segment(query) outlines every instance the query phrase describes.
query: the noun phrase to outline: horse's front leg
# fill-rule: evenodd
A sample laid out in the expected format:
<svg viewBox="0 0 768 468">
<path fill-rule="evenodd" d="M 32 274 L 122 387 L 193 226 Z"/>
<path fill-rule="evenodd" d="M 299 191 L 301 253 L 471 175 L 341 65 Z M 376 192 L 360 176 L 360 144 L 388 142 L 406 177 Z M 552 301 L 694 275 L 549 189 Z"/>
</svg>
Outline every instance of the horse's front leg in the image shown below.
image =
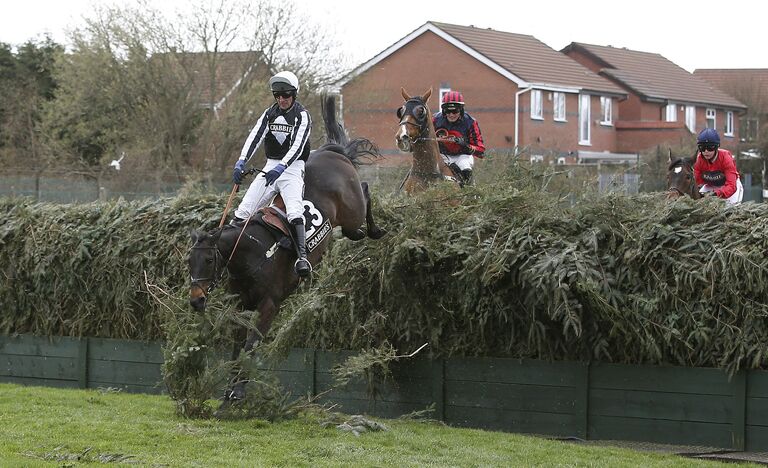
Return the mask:
<svg viewBox="0 0 768 468">
<path fill-rule="evenodd" d="M 238 347 L 237 343 L 243 343 L 242 339 L 236 341 L 235 349 L 233 353 L 233 360 L 238 359 L 240 353 L 249 354 L 257 347 L 268 331 L 274 319 L 279 308 L 279 304 L 270 298 L 265 298 L 259 302 L 256 309 L 259 313 L 259 321 L 256 328 L 248 330 L 242 348 Z M 246 396 L 246 390 L 245 386 L 249 379 L 246 371 L 238 366 L 233 372 L 229 387 L 225 393 L 225 401 L 233 401 L 244 400 Z M 239 336 L 242 338 L 242 331 Z"/>
</svg>

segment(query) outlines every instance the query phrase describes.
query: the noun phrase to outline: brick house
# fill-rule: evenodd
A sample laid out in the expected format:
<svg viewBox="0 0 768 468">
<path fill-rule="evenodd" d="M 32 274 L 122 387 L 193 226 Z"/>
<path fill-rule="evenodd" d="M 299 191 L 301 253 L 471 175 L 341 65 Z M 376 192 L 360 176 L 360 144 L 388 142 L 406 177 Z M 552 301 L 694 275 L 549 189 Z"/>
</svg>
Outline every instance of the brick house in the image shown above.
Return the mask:
<svg viewBox="0 0 768 468">
<path fill-rule="evenodd" d="M 768 125 L 768 69 L 695 69 L 693 75 L 705 80 L 717 88 L 747 105 L 749 110 L 741 117 L 739 131 L 740 139 L 745 149 L 753 149 Z"/>
<path fill-rule="evenodd" d="M 617 151 L 638 152 L 663 142 L 673 145 L 691 141 L 699 131 L 707 127 L 715 128 L 720 134 L 723 147 L 735 152 L 739 141 L 739 116 L 748 110 L 739 100 L 727 94 L 703 79 L 690 73 L 658 54 L 636 51 L 608 46 L 598 46 L 574 42 L 564 48 L 561 52 L 625 90 L 630 97 L 619 103 L 619 118 L 616 122 Z"/>
<path fill-rule="evenodd" d="M 627 98 L 627 91 L 531 36 L 466 26 L 428 22 L 352 71 L 337 83 L 335 89 L 341 96 L 341 113 L 345 126 L 352 135 L 370 138 L 378 144 L 389 160 L 407 161 L 410 155 L 399 155 L 394 140 L 397 121 L 395 110 L 402 105 L 401 86 L 412 95 L 420 95 L 432 87 L 433 95 L 428 104 L 431 112 L 437 112 L 442 94 L 452 90 L 463 92 L 467 112 L 478 120 L 488 150 L 513 151 L 516 146 L 533 159 L 571 159 L 580 154 L 614 153 L 621 148 L 615 127 L 620 112 L 618 102 Z"/>
</svg>

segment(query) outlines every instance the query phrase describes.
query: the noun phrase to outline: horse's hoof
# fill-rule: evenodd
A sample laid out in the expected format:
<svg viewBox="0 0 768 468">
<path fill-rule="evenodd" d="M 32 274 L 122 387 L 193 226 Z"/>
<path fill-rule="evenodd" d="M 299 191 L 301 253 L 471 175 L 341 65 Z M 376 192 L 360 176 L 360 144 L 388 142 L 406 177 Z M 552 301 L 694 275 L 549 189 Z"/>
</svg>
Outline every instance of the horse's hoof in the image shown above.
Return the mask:
<svg viewBox="0 0 768 468">
<path fill-rule="evenodd" d="M 229 388 L 225 390 L 224 398 L 224 402 L 235 402 L 244 400 L 246 396 L 245 386 L 241 383 L 238 383 Z"/>
<path fill-rule="evenodd" d="M 368 233 L 368 237 L 375 240 L 382 238 L 387 232 L 385 229 L 376 228 Z"/>
</svg>

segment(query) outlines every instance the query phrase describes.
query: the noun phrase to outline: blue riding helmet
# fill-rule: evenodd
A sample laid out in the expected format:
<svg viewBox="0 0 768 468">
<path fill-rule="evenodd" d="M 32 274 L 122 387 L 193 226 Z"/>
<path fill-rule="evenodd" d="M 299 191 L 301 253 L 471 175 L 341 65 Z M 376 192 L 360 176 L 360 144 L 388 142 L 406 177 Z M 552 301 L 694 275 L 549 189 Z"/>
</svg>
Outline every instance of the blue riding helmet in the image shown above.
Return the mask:
<svg viewBox="0 0 768 468">
<path fill-rule="evenodd" d="M 720 145 L 720 138 L 716 130 L 710 128 L 706 128 L 700 132 L 697 139 L 697 144 L 704 144 L 708 143 L 713 144 Z"/>
</svg>

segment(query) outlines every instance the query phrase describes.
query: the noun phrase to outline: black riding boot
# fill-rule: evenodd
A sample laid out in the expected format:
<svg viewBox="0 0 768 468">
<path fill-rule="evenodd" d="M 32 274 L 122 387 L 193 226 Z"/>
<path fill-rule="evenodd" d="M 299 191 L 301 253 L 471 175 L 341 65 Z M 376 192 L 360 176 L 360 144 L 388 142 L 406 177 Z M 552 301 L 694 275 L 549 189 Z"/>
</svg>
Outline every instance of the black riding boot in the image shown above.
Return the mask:
<svg viewBox="0 0 768 468">
<path fill-rule="evenodd" d="M 465 169 L 461 171 L 461 177 L 463 180 L 463 185 L 468 185 L 472 184 L 472 179 L 473 173 L 472 169 Z"/>
<path fill-rule="evenodd" d="M 309 276 L 312 271 L 312 267 L 307 259 L 306 246 L 306 238 L 304 220 L 300 218 L 290 221 L 295 235 L 296 252 L 298 257 L 295 263 L 295 272 L 301 277 Z"/>
</svg>

